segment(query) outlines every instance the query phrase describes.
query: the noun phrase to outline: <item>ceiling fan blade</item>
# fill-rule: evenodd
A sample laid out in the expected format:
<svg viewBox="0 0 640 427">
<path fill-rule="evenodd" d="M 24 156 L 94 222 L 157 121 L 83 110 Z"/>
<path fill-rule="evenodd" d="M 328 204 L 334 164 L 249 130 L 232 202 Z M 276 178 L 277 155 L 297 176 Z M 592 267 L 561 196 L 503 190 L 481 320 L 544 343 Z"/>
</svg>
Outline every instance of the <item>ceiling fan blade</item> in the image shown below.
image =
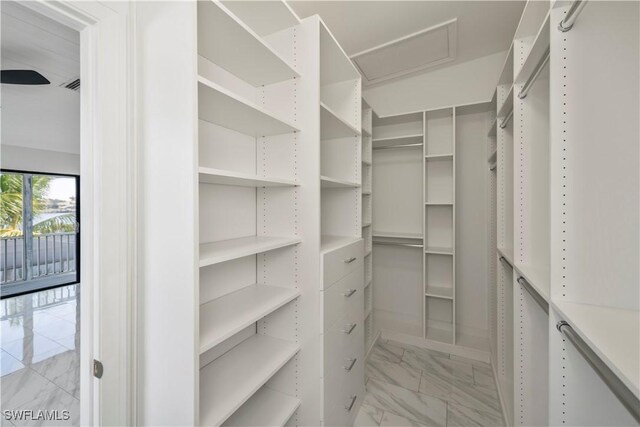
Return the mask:
<svg viewBox="0 0 640 427">
<path fill-rule="evenodd" d="M 25 85 L 47 85 L 51 82 L 42 75 L 36 71 L 32 70 L 0 70 L 0 83 L 4 84 Z"/>
</svg>

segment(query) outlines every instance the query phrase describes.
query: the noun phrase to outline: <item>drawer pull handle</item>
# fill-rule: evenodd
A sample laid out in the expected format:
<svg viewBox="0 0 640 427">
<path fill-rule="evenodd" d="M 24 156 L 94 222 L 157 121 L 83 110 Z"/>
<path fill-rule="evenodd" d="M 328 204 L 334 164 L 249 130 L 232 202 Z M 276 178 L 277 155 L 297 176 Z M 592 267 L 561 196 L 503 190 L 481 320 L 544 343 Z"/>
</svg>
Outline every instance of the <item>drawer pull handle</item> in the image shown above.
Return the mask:
<svg viewBox="0 0 640 427">
<path fill-rule="evenodd" d="M 346 259 L 345 258 L 344 263 L 349 264 L 353 262 L 357 259 L 356 257 L 352 257 L 348 259 Z"/>
<path fill-rule="evenodd" d="M 347 334 L 351 334 L 354 329 L 355 329 L 357 325 L 355 322 L 354 324 L 346 325 L 345 324 L 345 329 L 343 329 L 343 332 Z"/>
<path fill-rule="evenodd" d="M 351 371 L 355 364 L 356 364 L 357 360 L 357 358 L 353 358 L 348 361 L 350 362 L 348 366 L 344 366 L 344 369 L 347 371 Z"/>
<path fill-rule="evenodd" d="M 349 404 L 345 406 L 345 409 L 350 412 L 352 409 L 357 399 L 357 395 L 355 395 L 350 397 L 350 402 Z"/>
<path fill-rule="evenodd" d="M 358 290 L 354 289 L 347 289 L 346 293 L 342 294 L 347 298 L 352 296 Z"/>
</svg>

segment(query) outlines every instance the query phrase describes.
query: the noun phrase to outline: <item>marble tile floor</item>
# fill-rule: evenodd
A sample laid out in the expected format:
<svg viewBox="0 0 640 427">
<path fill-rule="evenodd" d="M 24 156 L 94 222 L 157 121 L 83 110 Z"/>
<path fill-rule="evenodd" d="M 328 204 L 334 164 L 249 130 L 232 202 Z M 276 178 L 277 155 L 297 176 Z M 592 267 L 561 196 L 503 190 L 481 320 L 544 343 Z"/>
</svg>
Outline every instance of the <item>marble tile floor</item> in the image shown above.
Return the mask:
<svg viewBox="0 0 640 427">
<path fill-rule="evenodd" d="M 491 368 L 489 364 L 382 339 L 373 349 L 365 370 L 366 394 L 363 403 L 354 423 L 355 427 L 374 426 L 453 426 L 457 427 L 476 426 L 491 427 L 504 425 L 500 404 Z"/>
<path fill-rule="evenodd" d="M 44 425 L 79 425 L 79 347 L 80 333 L 78 285 L 71 285 L 5 299 L 0 302 L 0 388 L 1 426 Z M 57 421 L 29 420 L 9 420 L 5 418 L 5 410 L 57 411 L 61 416 L 63 411 L 68 411 L 69 419 Z"/>
</svg>

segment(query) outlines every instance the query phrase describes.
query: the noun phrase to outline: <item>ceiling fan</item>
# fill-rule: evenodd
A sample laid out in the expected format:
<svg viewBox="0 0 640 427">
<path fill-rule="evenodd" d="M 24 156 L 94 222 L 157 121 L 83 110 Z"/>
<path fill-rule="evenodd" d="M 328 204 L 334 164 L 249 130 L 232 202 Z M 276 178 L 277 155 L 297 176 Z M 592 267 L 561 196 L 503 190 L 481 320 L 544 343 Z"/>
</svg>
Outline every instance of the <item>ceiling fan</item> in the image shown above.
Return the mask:
<svg viewBox="0 0 640 427">
<path fill-rule="evenodd" d="M 0 70 L 0 83 L 4 84 L 23 85 L 47 85 L 51 82 L 41 74 L 34 70 Z"/>
</svg>

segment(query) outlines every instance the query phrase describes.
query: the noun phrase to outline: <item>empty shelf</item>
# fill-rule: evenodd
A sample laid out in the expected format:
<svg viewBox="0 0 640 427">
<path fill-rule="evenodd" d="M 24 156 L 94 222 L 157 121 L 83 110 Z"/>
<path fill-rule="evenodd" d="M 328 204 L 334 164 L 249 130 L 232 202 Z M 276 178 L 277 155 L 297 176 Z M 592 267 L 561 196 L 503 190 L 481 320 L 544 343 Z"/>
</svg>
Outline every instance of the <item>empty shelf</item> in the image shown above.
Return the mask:
<svg viewBox="0 0 640 427">
<path fill-rule="evenodd" d="M 370 222 L 363 222 L 362 224 L 362 228 L 368 227 L 372 225 L 372 223 Z"/>
<path fill-rule="evenodd" d="M 374 148 L 381 146 L 392 146 L 396 145 L 417 144 L 423 144 L 423 134 L 412 134 L 410 135 L 402 135 L 391 137 L 377 138 L 373 138 L 372 142 Z"/>
<path fill-rule="evenodd" d="M 504 248 L 498 247 L 498 251 L 500 255 L 507 259 L 512 266 L 514 262 L 514 256 L 513 249 Z"/>
<path fill-rule="evenodd" d="M 640 349 L 640 311 L 598 306 L 554 300 L 551 304 L 572 327 L 575 331 L 636 396 L 640 396 Z"/>
<path fill-rule="evenodd" d="M 300 405 L 300 400 L 298 399 L 270 389 L 264 386 L 257 392 L 222 425 L 225 426 L 284 426 Z"/>
<path fill-rule="evenodd" d="M 429 297 L 439 298 L 453 300 L 453 289 L 449 287 L 427 286 L 426 294 L 425 295 Z"/>
<path fill-rule="evenodd" d="M 200 370 L 200 425 L 220 425 L 225 421 L 236 411 L 299 351 L 299 345 L 290 342 L 262 335 L 256 334 L 241 343 Z"/>
<path fill-rule="evenodd" d="M 430 159 L 453 159 L 453 154 L 449 153 L 451 154 L 430 154 L 425 156 L 425 159 L 429 160 Z"/>
<path fill-rule="evenodd" d="M 199 167 L 199 183 L 226 185 L 248 187 L 269 187 L 292 186 L 296 186 L 300 184 L 296 181 L 292 180 L 266 177 L 262 177 L 241 173 L 217 169 L 211 168 Z"/>
<path fill-rule="evenodd" d="M 296 244 L 301 242 L 301 238 L 296 237 L 249 236 L 241 238 L 226 240 L 210 243 L 200 244 L 200 251 L 199 266 L 202 267 L 268 251 Z"/>
<path fill-rule="evenodd" d="M 544 268 L 534 267 L 530 265 L 524 265 L 515 263 L 514 266 L 533 288 L 549 303 L 550 281 L 550 274 L 549 270 L 545 270 Z"/>
<path fill-rule="evenodd" d="M 198 80 L 198 102 L 199 118 L 205 121 L 255 137 L 275 135 L 299 131 L 296 125 L 276 117 L 271 113 L 253 103 L 239 97 L 233 93 L 199 75 Z"/>
<path fill-rule="evenodd" d="M 340 179 L 325 176 L 321 176 L 321 188 L 357 188 L 361 186 L 358 183 Z"/>
<path fill-rule="evenodd" d="M 373 230 L 373 237 L 382 238 L 388 238 L 411 239 L 418 239 L 422 240 L 423 237 L 422 233 L 404 232 L 380 231 Z"/>
<path fill-rule="evenodd" d="M 453 248 L 437 247 L 426 247 L 425 252 L 425 253 L 430 254 L 449 255 L 453 255 Z"/>
<path fill-rule="evenodd" d="M 352 125 L 340 117 L 326 105 L 322 101 L 320 105 L 321 109 L 321 140 L 357 136 L 360 136 L 360 131 Z"/>
<path fill-rule="evenodd" d="M 325 235 L 321 235 L 321 252 L 324 253 L 343 247 L 358 241 L 362 239 L 361 237 L 347 236 Z"/>
<path fill-rule="evenodd" d="M 502 118 L 508 115 L 509 113 L 513 108 L 513 99 L 514 93 L 513 95 L 514 90 L 513 85 L 512 85 L 504 102 L 500 108 L 497 115 L 498 118 Z"/>
<path fill-rule="evenodd" d="M 299 296 L 300 292 L 296 289 L 254 284 L 204 304 L 200 308 L 200 350 L 201 354 L 217 345 L 223 341 Z"/>
<path fill-rule="evenodd" d="M 525 60 L 515 79 L 515 84 L 524 84 L 532 74 L 534 70 L 545 54 L 550 45 L 550 15 L 547 14 L 544 22 L 540 28 Z"/>
<path fill-rule="evenodd" d="M 285 81 L 299 76 L 292 66 L 262 40 L 260 36 L 238 19 L 223 6 L 213 1 L 198 2 L 198 53 L 212 62 L 217 64 L 237 77 L 255 87 Z"/>
<path fill-rule="evenodd" d="M 452 206 L 453 204 L 453 202 L 425 202 L 425 205 L 430 206 Z"/>
</svg>

